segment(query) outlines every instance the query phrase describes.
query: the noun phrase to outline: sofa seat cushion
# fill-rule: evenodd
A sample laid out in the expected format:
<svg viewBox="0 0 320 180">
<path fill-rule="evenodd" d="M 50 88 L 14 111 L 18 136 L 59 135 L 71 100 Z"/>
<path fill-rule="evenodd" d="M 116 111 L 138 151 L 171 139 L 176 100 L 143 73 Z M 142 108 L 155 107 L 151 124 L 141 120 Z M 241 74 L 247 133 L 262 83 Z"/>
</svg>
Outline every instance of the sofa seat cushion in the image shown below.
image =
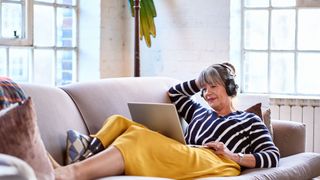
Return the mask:
<svg viewBox="0 0 320 180">
<path fill-rule="evenodd" d="M 316 153 L 301 153 L 286 157 L 280 159 L 279 167 L 275 168 L 262 168 L 248 169 L 242 172 L 241 176 L 227 177 L 220 177 L 202 178 L 199 179 L 203 180 L 216 180 L 214 179 L 221 180 L 258 180 L 256 179 L 262 180 L 266 179 L 271 180 L 298 180 L 311 179 L 314 177 L 320 176 L 320 171 L 316 168 L 320 166 L 320 154 Z M 99 180 L 109 180 L 118 179 L 116 180 L 123 179 L 123 180 L 130 179 L 137 180 L 152 179 L 156 180 L 157 179 L 164 179 L 162 178 L 150 177 L 128 176 L 117 176 L 113 177 L 102 178 Z"/>
</svg>

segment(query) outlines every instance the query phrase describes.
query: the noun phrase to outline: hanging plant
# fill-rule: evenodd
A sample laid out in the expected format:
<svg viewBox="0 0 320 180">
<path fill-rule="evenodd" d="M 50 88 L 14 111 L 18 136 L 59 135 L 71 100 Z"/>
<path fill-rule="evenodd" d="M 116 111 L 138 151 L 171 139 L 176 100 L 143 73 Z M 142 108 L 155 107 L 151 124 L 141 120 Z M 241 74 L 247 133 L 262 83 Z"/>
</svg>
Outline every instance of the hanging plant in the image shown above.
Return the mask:
<svg viewBox="0 0 320 180">
<path fill-rule="evenodd" d="M 153 0 L 140 0 L 140 40 L 145 40 L 147 46 L 150 47 L 151 47 L 151 36 L 156 37 L 156 29 L 154 21 L 154 19 L 157 15 Z M 129 2 L 130 7 L 132 16 L 133 18 L 135 16 L 134 9 L 134 0 L 128 0 Z"/>
</svg>

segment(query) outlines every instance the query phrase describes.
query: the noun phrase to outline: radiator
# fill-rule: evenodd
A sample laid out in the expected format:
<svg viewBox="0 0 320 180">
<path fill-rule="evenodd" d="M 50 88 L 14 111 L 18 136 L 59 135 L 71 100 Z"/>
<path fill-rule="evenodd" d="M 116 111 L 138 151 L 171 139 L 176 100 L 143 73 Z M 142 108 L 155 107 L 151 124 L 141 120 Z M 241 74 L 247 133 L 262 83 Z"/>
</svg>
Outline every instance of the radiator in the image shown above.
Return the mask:
<svg viewBox="0 0 320 180">
<path fill-rule="evenodd" d="M 270 97 L 270 103 L 271 115 L 272 119 L 288 120 L 292 121 L 301 122 L 306 125 L 306 152 L 316 152 L 320 153 L 320 99 L 312 98 L 292 98 Z"/>
</svg>

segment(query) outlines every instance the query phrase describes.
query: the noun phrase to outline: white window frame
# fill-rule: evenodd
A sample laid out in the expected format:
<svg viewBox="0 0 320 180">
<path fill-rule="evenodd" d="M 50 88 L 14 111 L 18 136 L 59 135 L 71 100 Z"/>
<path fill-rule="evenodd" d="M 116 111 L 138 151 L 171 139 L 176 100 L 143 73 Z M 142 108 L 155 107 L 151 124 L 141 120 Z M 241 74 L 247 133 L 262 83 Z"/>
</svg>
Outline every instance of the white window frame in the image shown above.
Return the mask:
<svg viewBox="0 0 320 180">
<path fill-rule="evenodd" d="M 304 4 L 299 4 L 299 0 L 297 2 L 297 6 L 279 7 L 271 7 L 271 0 L 269 0 L 269 7 L 245 7 L 244 2 L 246 0 L 241 0 L 241 5 L 240 9 L 241 17 L 241 21 L 240 25 L 241 31 L 240 53 L 241 53 L 239 61 L 240 75 L 241 73 L 240 83 L 240 87 L 241 87 L 240 91 L 243 93 L 256 93 L 254 92 L 248 92 L 243 90 L 244 84 L 244 68 L 243 64 L 245 57 L 245 52 L 264 52 L 268 54 L 268 65 L 267 69 L 268 73 L 267 79 L 268 77 L 267 88 L 268 86 L 267 92 L 263 92 L 263 94 L 283 95 L 298 96 L 319 96 L 320 94 L 316 94 L 298 93 L 297 80 L 297 74 L 298 66 L 297 68 L 298 61 L 297 59 L 298 53 L 304 52 L 319 53 L 320 55 L 320 50 L 299 50 L 297 45 L 298 39 L 298 17 L 299 9 L 310 8 L 310 7 L 315 8 L 320 8 L 320 4 L 318 1 L 318 6 L 312 6 L 307 2 Z M 295 17 L 295 42 L 293 50 L 272 50 L 271 47 L 271 11 L 275 9 L 281 9 L 290 10 L 294 9 L 296 14 Z M 270 69 L 271 65 L 270 61 L 272 52 L 292 52 L 294 55 L 294 92 L 292 93 L 284 93 L 280 94 L 271 92 L 270 87 L 271 76 Z M 255 10 L 262 10 L 260 9 L 268 10 L 269 14 L 268 23 L 268 46 L 266 50 L 245 49 L 244 45 L 245 41 L 244 40 L 244 13 L 246 9 Z"/>
<path fill-rule="evenodd" d="M 33 0 L 25 0 L 25 7 L 23 11 L 23 17 L 24 15 L 23 22 L 24 20 L 23 24 L 24 26 L 22 27 L 23 31 L 22 32 L 23 36 L 20 38 L 0 38 L 0 45 L 5 46 L 32 46 L 33 44 Z M 1 0 L 1 4 L 3 2 L 12 2 L 14 1 L 6 0 Z"/>
<path fill-rule="evenodd" d="M 52 67 L 52 77 L 51 81 L 47 85 L 57 86 L 63 84 L 60 84 L 57 74 L 57 51 L 63 50 L 72 51 L 73 56 L 72 65 L 72 72 L 70 71 L 72 75 L 72 79 L 66 83 L 70 83 L 78 81 L 78 77 L 79 55 L 78 49 L 79 43 L 79 0 L 76 0 L 76 5 L 57 4 L 56 0 L 52 3 L 36 1 L 32 0 L 24 0 L 28 5 L 25 6 L 25 21 L 26 26 L 24 38 L 17 39 L 13 38 L 6 38 L 0 39 L 0 47 L 5 49 L 6 53 L 6 58 L 5 60 L 6 64 L 5 69 L 5 73 L 0 75 L 10 76 L 10 69 L 9 65 L 10 59 L 9 50 L 12 48 L 25 48 L 30 50 L 30 60 L 28 64 L 27 79 L 26 81 L 20 81 L 13 78 L 13 80 L 17 80 L 17 82 L 32 83 L 39 83 L 35 81 L 36 72 L 35 74 L 34 54 L 35 50 L 53 50 L 54 54 Z M 52 6 L 55 8 L 61 7 L 66 8 L 75 8 L 75 13 L 74 32 L 75 37 L 74 41 L 76 41 L 74 45 L 69 47 L 63 47 L 57 46 L 57 31 L 56 33 L 57 25 L 55 21 L 55 25 L 54 30 L 55 38 L 55 42 L 53 46 L 36 46 L 34 43 L 34 36 L 33 32 L 34 24 L 33 20 L 34 18 L 34 8 L 33 8 L 35 4 Z M 5 1 L 10 2 L 14 2 L 11 0 L 0 0 L 1 3 Z M 56 22 L 57 11 L 55 10 L 54 18 Z M 23 28 L 22 33 L 23 33 Z"/>
</svg>

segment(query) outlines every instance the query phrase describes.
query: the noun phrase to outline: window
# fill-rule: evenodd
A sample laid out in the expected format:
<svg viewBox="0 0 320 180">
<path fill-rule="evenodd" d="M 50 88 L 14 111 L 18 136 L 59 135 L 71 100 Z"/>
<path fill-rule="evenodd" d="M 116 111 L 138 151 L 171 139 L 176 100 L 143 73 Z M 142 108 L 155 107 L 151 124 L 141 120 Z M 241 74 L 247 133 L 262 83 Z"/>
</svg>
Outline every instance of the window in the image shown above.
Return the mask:
<svg viewBox="0 0 320 180">
<path fill-rule="evenodd" d="M 310 7 L 307 0 L 285 0 L 281 1 L 277 0 L 244 0 L 240 1 L 231 1 L 231 32 L 231 52 L 230 56 L 233 60 L 240 70 L 241 77 L 240 81 L 241 91 L 245 93 L 263 93 L 293 95 L 320 95 L 320 79 L 316 73 L 320 67 L 320 20 L 320 9 L 319 5 L 312 4 Z M 241 34 L 241 37 L 236 37 L 236 34 Z M 314 3 L 314 1 L 309 2 Z"/>
<path fill-rule="evenodd" d="M 32 14 L 28 14 L 27 11 L 31 12 L 32 10 L 31 0 L 0 0 L 0 10 L 1 14 L 0 23 L 1 28 L 0 29 L 0 44 L 13 45 L 32 45 Z"/>
<path fill-rule="evenodd" d="M 18 36 L 31 29 L 33 32 L 33 37 L 30 45 L 22 44 L 13 44 L 0 42 L 0 75 L 6 75 L 18 82 L 30 82 L 51 85 L 61 85 L 70 83 L 77 80 L 77 22 L 78 17 L 77 13 L 78 5 L 77 0 L 33 0 L 28 3 L 32 3 L 32 8 L 31 8 L 20 16 L 16 17 L 18 24 L 28 17 L 32 17 L 32 23 L 26 22 L 26 24 L 32 24 L 32 27 L 20 25 L 22 28 L 15 28 L 20 26 L 16 25 L 14 27 L 6 26 L 2 26 L 2 38 L 6 35 L 8 37 L 13 30 L 18 29 L 17 32 Z M 23 4 L 27 1 L 20 0 L 9 0 L 13 4 L 16 2 Z M 1 6 L 2 11 L 12 11 L 4 6 Z M 19 37 L 10 37 L 16 39 Z M 3 20 L 3 12 L 1 16 Z"/>
</svg>

